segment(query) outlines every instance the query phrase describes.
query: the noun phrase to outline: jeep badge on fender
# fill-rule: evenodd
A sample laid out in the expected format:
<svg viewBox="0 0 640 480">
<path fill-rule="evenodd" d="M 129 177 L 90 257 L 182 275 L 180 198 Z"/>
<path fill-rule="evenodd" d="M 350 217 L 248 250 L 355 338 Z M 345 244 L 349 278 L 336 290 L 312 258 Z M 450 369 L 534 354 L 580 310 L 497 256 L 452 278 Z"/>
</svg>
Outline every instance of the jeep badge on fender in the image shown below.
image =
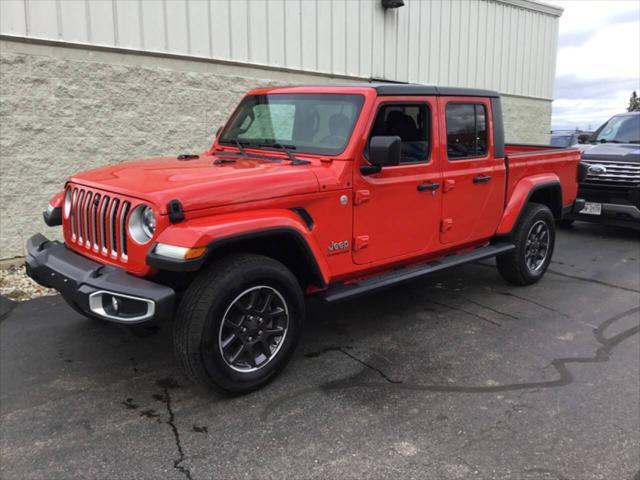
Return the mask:
<svg viewBox="0 0 640 480">
<path fill-rule="evenodd" d="M 335 242 L 331 242 L 330 246 L 329 246 L 327 251 L 332 252 L 349 249 L 348 248 L 349 246 L 349 242 L 345 240 L 346 241 Z"/>
</svg>

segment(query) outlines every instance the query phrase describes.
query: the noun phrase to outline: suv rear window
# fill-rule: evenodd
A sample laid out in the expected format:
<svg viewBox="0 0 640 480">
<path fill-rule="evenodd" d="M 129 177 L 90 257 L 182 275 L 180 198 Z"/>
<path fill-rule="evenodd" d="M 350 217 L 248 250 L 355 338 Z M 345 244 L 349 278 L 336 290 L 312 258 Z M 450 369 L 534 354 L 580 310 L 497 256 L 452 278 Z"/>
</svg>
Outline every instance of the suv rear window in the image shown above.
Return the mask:
<svg viewBox="0 0 640 480">
<path fill-rule="evenodd" d="M 486 109 L 484 105 L 480 104 L 450 103 L 446 107 L 447 149 L 448 158 L 451 160 L 461 160 L 467 158 L 485 156 L 487 153 L 487 130 Z"/>
</svg>

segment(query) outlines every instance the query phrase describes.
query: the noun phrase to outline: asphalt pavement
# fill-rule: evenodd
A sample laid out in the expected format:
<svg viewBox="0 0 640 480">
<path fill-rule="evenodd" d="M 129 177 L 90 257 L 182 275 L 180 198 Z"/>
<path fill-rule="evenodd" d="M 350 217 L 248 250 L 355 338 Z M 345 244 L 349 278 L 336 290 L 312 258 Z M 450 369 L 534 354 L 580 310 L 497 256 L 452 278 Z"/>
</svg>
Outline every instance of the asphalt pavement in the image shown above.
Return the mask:
<svg viewBox="0 0 640 480">
<path fill-rule="evenodd" d="M 173 356 L 169 328 L 141 339 L 117 326 L 80 317 L 58 297 L 41 298 L 16 305 L 10 312 L 3 302 L 0 331 L 0 478 L 4 479 L 384 479 L 640 479 L 640 236 L 632 231 L 577 223 L 573 228 L 559 230 L 554 260 L 544 280 L 531 287 L 513 287 L 502 281 L 491 261 L 466 266 L 332 307 L 310 301 L 306 331 L 292 363 L 274 382 L 258 392 L 238 398 L 223 398 L 194 386 L 182 375 Z"/>
</svg>

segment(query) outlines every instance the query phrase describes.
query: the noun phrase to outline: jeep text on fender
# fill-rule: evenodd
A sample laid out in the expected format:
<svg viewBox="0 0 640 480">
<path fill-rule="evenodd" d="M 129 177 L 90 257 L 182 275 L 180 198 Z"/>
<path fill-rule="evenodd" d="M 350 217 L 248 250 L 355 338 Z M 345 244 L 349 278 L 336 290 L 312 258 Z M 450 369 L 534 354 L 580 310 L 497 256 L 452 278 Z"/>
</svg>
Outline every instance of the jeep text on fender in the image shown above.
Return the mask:
<svg viewBox="0 0 640 480">
<path fill-rule="evenodd" d="M 585 202 L 576 199 L 579 151 L 545 146 L 505 145 L 499 95 L 490 91 L 410 85 L 369 84 L 258 89 L 248 93 L 205 153 L 129 162 L 73 175 L 44 213 L 46 224 L 63 226 L 64 243 L 49 241 L 39 233 L 28 240 L 27 273 L 39 283 L 57 289 L 73 308 L 88 316 L 128 324 L 173 320 L 175 353 L 192 379 L 227 393 L 246 392 L 264 385 L 283 368 L 295 348 L 304 318 L 304 295 L 314 295 L 329 302 L 350 298 L 457 265 L 495 256 L 501 275 L 518 286 L 538 282 L 549 265 L 554 247 L 554 222 L 568 212 L 581 210 Z"/>
</svg>

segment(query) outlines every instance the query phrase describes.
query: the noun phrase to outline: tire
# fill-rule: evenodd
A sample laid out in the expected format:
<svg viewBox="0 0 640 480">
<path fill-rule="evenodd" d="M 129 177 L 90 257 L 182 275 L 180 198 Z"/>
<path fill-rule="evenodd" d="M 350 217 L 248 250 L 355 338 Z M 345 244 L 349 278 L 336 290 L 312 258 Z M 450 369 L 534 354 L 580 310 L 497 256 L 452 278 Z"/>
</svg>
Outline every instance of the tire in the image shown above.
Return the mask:
<svg viewBox="0 0 640 480">
<path fill-rule="evenodd" d="M 505 280 L 513 284 L 522 286 L 534 284 L 540 280 L 546 271 L 551 260 L 555 242 L 555 224 L 553 215 L 547 206 L 535 203 L 525 205 L 522 215 L 512 233 L 511 240 L 515 245 L 515 250 L 509 253 L 498 256 L 496 260 L 498 271 Z M 527 243 L 527 239 L 533 241 L 532 245 Z"/>
<path fill-rule="evenodd" d="M 201 273 L 188 288 L 179 306 L 174 326 L 174 352 L 187 374 L 194 382 L 224 394 L 244 394 L 262 387 L 276 376 L 285 366 L 292 355 L 298 342 L 304 318 L 304 300 L 302 291 L 295 277 L 283 264 L 268 257 L 250 254 L 229 256 L 214 263 Z"/>
</svg>

